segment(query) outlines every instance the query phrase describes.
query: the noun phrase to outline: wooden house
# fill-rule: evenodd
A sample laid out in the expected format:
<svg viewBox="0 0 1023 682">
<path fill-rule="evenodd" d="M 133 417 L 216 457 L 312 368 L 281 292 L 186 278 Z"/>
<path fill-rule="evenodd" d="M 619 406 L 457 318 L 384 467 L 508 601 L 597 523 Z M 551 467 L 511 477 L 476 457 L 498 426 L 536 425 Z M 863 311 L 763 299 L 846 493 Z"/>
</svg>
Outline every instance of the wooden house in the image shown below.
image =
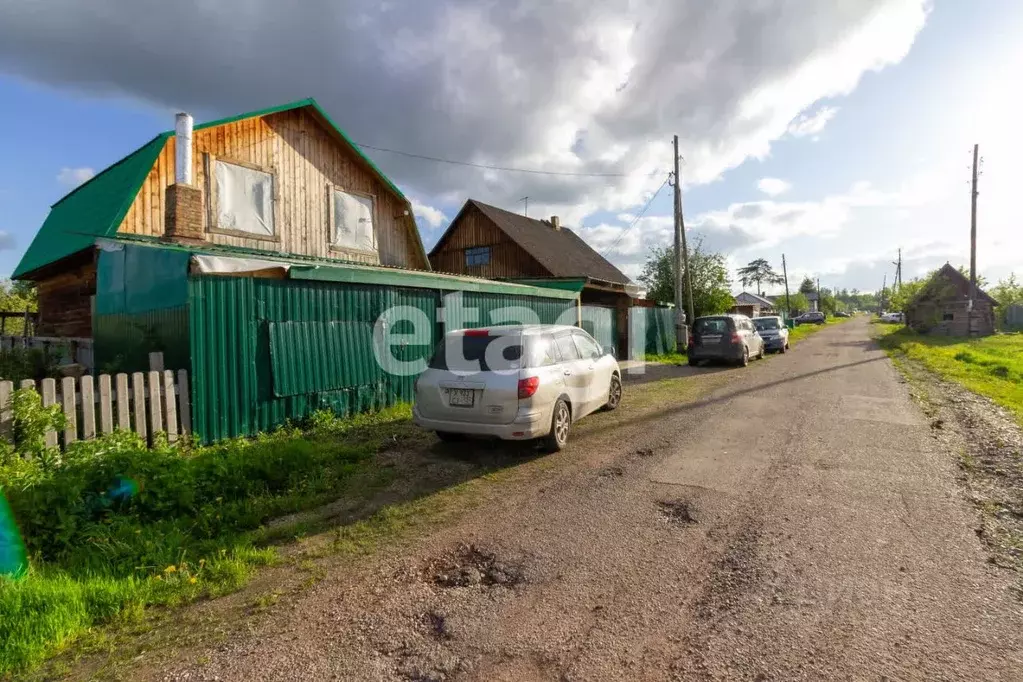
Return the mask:
<svg viewBox="0 0 1023 682">
<path fill-rule="evenodd" d="M 734 297 L 735 304 L 731 310 L 731 312 L 745 315 L 752 318 L 764 315 L 775 315 L 775 307 L 773 302 L 765 297 L 747 292 L 742 292 Z"/>
<path fill-rule="evenodd" d="M 995 308 L 997 302 L 978 287 L 974 294 L 970 280 L 947 262 L 932 277 L 917 294 L 908 302 L 904 311 L 906 324 L 917 332 L 959 337 L 989 335 L 995 332 Z"/>
<path fill-rule="evenodd" d="M 197 247 L 225 247 L 259 256 L 293 256 L 429 270 L 430 265 L 418 233 L 410 202 L 311 98 L 191 127 L 191 118 L 180 114 L 176 131 L 162 133 L 57 201 L 12 277 L 36 282 L 39 289 L 39 336 L 90 337 L 93 332 L 93 299 L 97 290 L 97 241 L 162 241 Z"/>
<path fill-rule="evenodd" d="M 562 225 L 557 215 L 545 220 L 531 218 L 469 198 L 428 255 L 432 266 L 437 271 L 509 280 L 541 286 L 569 288 L 579 291 L 584 310 L 592 319 L 583 321 L 583 326 L 602 342 L 615 345 L 622 356 L 628 345 L 629 312 L 640 289 L 626 275 L 591 247 L 572 230 Z"/>
</svg>

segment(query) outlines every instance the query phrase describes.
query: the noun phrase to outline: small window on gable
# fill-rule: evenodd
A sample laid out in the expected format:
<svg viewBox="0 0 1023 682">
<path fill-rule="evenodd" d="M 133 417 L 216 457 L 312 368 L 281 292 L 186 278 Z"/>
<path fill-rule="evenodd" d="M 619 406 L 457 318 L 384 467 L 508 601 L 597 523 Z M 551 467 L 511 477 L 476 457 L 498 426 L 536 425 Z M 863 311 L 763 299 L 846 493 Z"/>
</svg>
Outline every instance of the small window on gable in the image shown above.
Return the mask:
<svg viewBox="0 0 1023 682">
<path fill-rule="evenodd" d="M 213 177 L 215 186 L 213 194 L 215 205 L 210 208 L 213 221 L 210 229 L 244 233 L 255 238 L 274 239 L 276 235 L 274 213 L 274 179 L 272 173 L 257 168 L 215 159 Z"/>
<path fill-rule="evenodd" d="M 478 266 L 490 264 L 490 246 L 485 246 L 483 247 L 476 247 L 465 249 L 465 262 L 466 266 Z"/>
<path fill-rule="evenodd" d="M 330 203 L 331 223 L 331 246 L 342 249 L 376 253 L 375 220 L 374 198 L 369 195 L 351 193 L 332 187 L 329 192 L 331 199 Z"/>
<path fill-rule="evenodd" d="M 942 317 L 943 321 L 954 321 L 954 313 L 952 312 L 945 312 Z"/>
</svg>

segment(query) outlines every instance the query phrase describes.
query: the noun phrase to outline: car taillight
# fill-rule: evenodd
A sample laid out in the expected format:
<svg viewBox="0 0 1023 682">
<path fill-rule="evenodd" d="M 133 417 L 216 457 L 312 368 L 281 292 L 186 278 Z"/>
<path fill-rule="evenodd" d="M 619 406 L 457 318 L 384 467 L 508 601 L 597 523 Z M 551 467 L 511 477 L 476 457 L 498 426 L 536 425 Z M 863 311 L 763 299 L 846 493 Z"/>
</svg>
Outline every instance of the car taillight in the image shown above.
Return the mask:
<svg viewBox="0 0 1023 682">
<path fill-rule="evenodd" d="M 686 345 L 691 346 L 695 345 L 695 337 L 693 334 L 689 334 L 688 339 L 688 343 Z"/>
<path fill-rule="evenodd" d="M 741 337 L 739 333 L 735 332 L 731 335 L 731 342 L 736 344 L 741 343 Z"/>
<path fill-rule="evenodd" d="M 489 336 L 490 332 L 488 329 L 473 329 L 464 331 L 464 336 L 478 337 L 482 337 Z"/>
<path fill-rule="evenodd" d="M 518 380 L 518 398 L 523 399 L 530 398 L 537 392 L 540 381 L 539 377 L 535 376 Z"/>
</svg>

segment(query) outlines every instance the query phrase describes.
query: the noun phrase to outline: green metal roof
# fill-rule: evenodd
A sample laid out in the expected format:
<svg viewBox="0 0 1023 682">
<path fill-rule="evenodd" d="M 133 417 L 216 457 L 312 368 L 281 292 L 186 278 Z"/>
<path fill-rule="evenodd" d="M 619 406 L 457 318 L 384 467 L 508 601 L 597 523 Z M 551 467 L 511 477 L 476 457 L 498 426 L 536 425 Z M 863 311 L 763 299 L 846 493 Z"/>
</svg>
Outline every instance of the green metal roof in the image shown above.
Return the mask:
<svg viewBox="0 0 1023 682">
<path fill-rule="evenodd" d="M 72 191 L 51 207 L 50 213 L 12 275 L 16 279 L 44 266 L 92 246 L 98 237 L 113 237 L 152 167 L 173 131 L 165 131 L 138 149 L 105 169 Z M 408 205 L 408 199 L 393 183 L 336 124 L 314 99 L 309 98 L 281 105 L 195 125 L 196 131 L 247 119 L 307 107 L 311 108 L 363 159 L 383 183 Z M 413 215 L 410 209 L 418 247 L 425 262 L 429 262 Z"/>
<path fill-rule="evenodd" d="M 170 134 L 163 132 L 135 151 L 107 168 L 71 192 L 51 207 L 50 213 L 12 275 L 18 278 L 32 271 L 92 246 L 96 238 L 112 236 L 117 230 Z"/>
<path fill-rule="evenodd" d="M 470 291 L 511 295 L 519 295 L 571 300 L 578 298 L 578 292 L 559 288 L 552 288 L 428 271 L 411 270 L 398 267 L 368 265 L 359 263 L 318 259 L 292 254 L 280 255 L 252 249 L 219 245 L 189 245 L 169 243 L 148 237 L 117 235 L 114 241 L 141 247 L 180 251 L 201 255 L 214 255 L 255 258 L 266 261 L 274 261 L 290 266 L 288 278 L 301 280 L 326 281 L 420 288 L 453 291 Z"/>
</svg>

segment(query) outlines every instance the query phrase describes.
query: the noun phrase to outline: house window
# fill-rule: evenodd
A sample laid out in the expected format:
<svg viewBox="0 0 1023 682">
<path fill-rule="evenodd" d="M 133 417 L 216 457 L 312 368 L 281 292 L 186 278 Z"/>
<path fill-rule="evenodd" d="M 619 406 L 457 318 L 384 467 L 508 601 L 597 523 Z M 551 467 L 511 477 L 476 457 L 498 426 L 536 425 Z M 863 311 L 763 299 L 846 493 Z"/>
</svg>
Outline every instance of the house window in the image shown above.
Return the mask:
<svg viewBox="0 0 1023 682">
<path fill-rule="evenodd" d="M 358 194 L 332 188 L 330 193 L 331 197 L 331 245 L 337 248 L 376 253 L 375 226 L 375 212 L 374 199 L 371 195 Z"/>
<path fill-rule="evenodd" d="M 954 321 L 954 313 L 950 312 L 945 312 L 942 317 L 943 321 Z"/>
<path fill-rule="evenodd" d="M 271 173 L 252 167 L 216 160 L 214 164 L 215 204 L 212 208 L 212 214 L 215 221 L 211 227 L 217 230 L 243 233 L 258 238 L 275 239 L 274 200 L 274 179 Z"/>
<path fill-rule="evenodd" d="M 490 249 L 489 245 L 484 247 L 479 247 L 469 248 L 465 250 L 465 262 L 466 266 L 478 266 L 490 264 Z"/>
</svg>

